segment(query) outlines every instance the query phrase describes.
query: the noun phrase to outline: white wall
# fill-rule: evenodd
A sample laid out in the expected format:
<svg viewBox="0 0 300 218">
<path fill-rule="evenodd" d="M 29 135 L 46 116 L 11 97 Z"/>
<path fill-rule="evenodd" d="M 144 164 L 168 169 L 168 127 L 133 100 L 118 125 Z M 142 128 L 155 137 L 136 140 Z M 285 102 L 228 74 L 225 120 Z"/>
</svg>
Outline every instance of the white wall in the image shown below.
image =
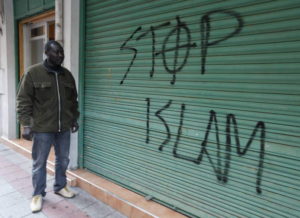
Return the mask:
<svg viewBox="0 0 300 218">
<path fill-rule="evenodd" d="M 12 1 L 4 1 L 4 5 L 5 17 L 3 27 L 3 34 L 0 39 L 1 54 L 0 55 L 0 67 L 4 69 L 3 78 L 4 78 L 3 93 L 0 98 L 0 132 L 0 136 L 5 138 L 12 139 L 16 138 L 16 106 L 15 108 L 16 93 L 15 89 L 16 85 L 15 71 L 14 40 L 14 28 L 13 5 Z"/>
<path fill-rule="evenodd" d="M 76 81 L 78 91 L 79 71 L 79 34 L 80 12 L 80 0 L 64 0 L 63 9 L 63 40 L 65 55 L 64 66 L 71 71 Z M 78 133 L 72 134 L 71 141 L 70 157 L 70 161 L 69 168 L 74 169 L 78 167 L 77 158 L 78 160 Z"/>
<path fill-rule="evenodd" d="M 0 32 L 0 137 L 2 136 L 3 132 L 3 107 L 4 101 L 3 103 L 4 85 L 4 73 L 3 64 L 4 66 L 3 59 L 4 55 L 5 55 L 3 47 L 4 43 L 3 31 L 2 34 Z M 4 19 L 3 22 L 1 17 L 0 16 L 0 27 L 2 31 L 3 27 Z M 0 0 L 0 4 L 2 3 L 1 0 Z"/>
<path fill-rule="evenodd" d="M 3 123 L 2 125 L 3 115 L 2 108 L 3 102 L 4 86 L 4 72 L 3 65 L 2 61 L 3 53 L 4 52 L 2 48 L 3 40 L 3 35 L 0 34 L 0 137 L 2 136 L 3 130 Z M 2 25 L 0 22 L 0 26 L 2 27 Z"/>
</svg>

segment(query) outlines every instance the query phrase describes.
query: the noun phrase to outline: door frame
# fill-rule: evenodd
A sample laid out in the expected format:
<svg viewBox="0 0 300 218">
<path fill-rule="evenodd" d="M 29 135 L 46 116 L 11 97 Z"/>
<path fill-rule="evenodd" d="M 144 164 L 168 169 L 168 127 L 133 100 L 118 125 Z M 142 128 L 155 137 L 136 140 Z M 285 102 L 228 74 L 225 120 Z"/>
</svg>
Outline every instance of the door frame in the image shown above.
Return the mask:
<svg viewBox="0 0 300 218">
<path fill-rule="evenodd" d="M 24 33 L 24 29 L 25 25 L 29 23 L 33 23 L 45 21 L 49 20 L 52 18 L 56 19 L 55 18 L 55 10 L 51 10 L 46 12 L 32 17 L 26 18 L 18 22 L 18 29 L 19 53 L 19 79 L 20 77 L 21 79 L 25 69 L 24 64 L 25 59 L 24 56 Z"/>
<path fill-rule="evenodd" d="M 49 40 L 48 36 L 49 32 L 48 27 L 49 29 L 49 24 L 55 22 L 54 17 L 50 17 L 50 18 L 43 19 L 40 21 L 35 22 L 31 22 L 23 24 L 23 41 L 24 45 L 23 50 L 24 48 L 23 58 L 24 56 L 23 61 L 24 67 L 25 69 L 31 65 L 32 65 L 30 43 L 36 40 L 40 40 L 41 39 L 45 41 L 43 42 L 47 42 Z M 32 37 L 31 34 L 31 30 L 38 27 L 42 27 L 44 28 L 44 32 L 43 35 L 39 36 Z M 45 58 L 45 54 L 43 54 L 43 59 Z"/>
<path fill-rule="evenodd" d="M 24 55 L 25 47 L 23 46 L 29 46 L 24 44 L 24 31 L 26 24 L 31 23 L 35 23 L 39 22 L 46 21 L 52 18 L 55 20 L 55 10 L 51 10 L 28 18 L 23 19 L 19 21 L 20 22 L 16 21 L 15 22 L 16 39 L 18 40 L 16 43 L 16 48 L 18 48 L 18 53 L 16 50 L 16 54 L 18 54 L 18 59 L 16 56 L 16 70 L 16 79 L 17 83 L 15 84 L 19 84 L 19 80 L 21 80 L 25 70 L 25 59 Z M 21 127 L 18 121 L 15 122 L 17 122 L 16 127 L 17 137 L 20 138 L 22 131 Z M 18 89 L 18 87 L 15 88 Z"/>
</svg>

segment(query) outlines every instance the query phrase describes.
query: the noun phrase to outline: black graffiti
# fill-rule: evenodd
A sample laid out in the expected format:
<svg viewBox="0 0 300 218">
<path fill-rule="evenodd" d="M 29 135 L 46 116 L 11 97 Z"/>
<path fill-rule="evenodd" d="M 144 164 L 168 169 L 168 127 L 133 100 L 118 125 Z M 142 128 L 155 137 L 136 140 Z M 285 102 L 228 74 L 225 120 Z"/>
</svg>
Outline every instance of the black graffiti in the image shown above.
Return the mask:
<svg viewBox="0 0 300 218">
<path fill-rule="evenodd" d="M 221 155 L 221 143 L 219 137 L 220 134 L 219 129 L 219 125 L 217 119 L 217 115 L 215 111 L 211 110 L 208 122 L 206 129 L 204 138 L 200 146 L 199 156 L 195 157 L 184 155 L 178 153 L 178 148 L 182 132 L 184 117 L 186 106 L 185 104 L 181 104 L 181 108 L 179 124 L 175 142 L 173 148 L 173 156 L 177 158 L 186 160 L 194 163 L 200 165 L 203 159 L 204 155 L 207 157 L 209 162 L 212 167 L 218 181 L 219 181 L 225 184 L 228 182 L 228 176 L 230 168 L 232 149 L 234 147 L 234 143 L 232 141 L 232 136 L 235 140 L 236 153 L 241 157 L 244 156 L 247 152 L 253 141 L 257 136 L 257 135 L 260 130 L 260 135 L 258 136 L 260 140 L 260 150 L 259 155 L 258 168 L 256 176 L 256 193 L 262 193 L 261 187 L 261 183 L 263 171 L 264 158 L 265 154 L 265 125 L 263 121 L 259 121 L 254 128 L 251 135 L 246 144 L 244 148 L 242 148 L 238 131 L 238 126 L 236 118 L 234 114 L 228 114 L 226 118 L 226 126 L 225 133 L 226 131 L 225 154 L 224 158 Z M 169 100 L 169 102 L 161 109 L 157 111 L 155 115 L 162 121 L 164 125 L 167 132 L 167 137 L 159 147 L 158 149 L 162 151 L 164 146 L 170 141 L 171 137 L 170 129 L 166 121 L 160 114 L 164 110 L 168 109 L 173 101 Z M 209 136 L 213 132 L 215 133 L 217 149 L 217 163 L 215 164 L 210 154 L 207 149 L 208 140 Z M 147 98 L 148 105 L 150 108 L 150 100 L 151 99 Z M 147 124 L 148 129 L 150 124 Z M 149 116 L 147 113 L 147 117 Z"/>
<path fill-rule="evenodd" d="M 129 66 L 120 83 L 121 84 L 123 84 L 124 80 L 126 79 L 127 75 L 129 72 L 133 64 L 135 59 L 136 59 L 137 51 L 137 49 L 132 47 L 126 47 L 127 42 L 131 40 L 136 33 L 142 29 L 141 27 L 138 27 L 132 34 L 122 45 L 120 48 L 120 50 L 126 50 L 124 49 L 131 50 L 135 53 L 134 54 L 132 58 L 131 62 Z"/>
<path fill-rule="evenodd" d="M 211 46 L 215 45 L 232 37 L 240 32 L 243 26 L 243 21 L 240 15 L 237 13 L 233 11 L 223 10 L 216 10 L 207 13 L 203 16 L 202 16 L 200 24 L 201 34 L 201 52 L 202 56 L 201 67 L 201 73 L 204 74 L 205 72 L 206 59 L 207 55 L 207 50 L 209 46 Z M 223 38 L 221 39 L 209 42 L 210 34 L 211 30 L 210 19 L 211 21 L 210 16 L 217 13 L 223 13 L 231 16 L 235 18 L 238 22 L 238 26 L 234 31 Z"/>
<path fill-rule="evenodd" d="M 196 43 L 191 43 L 191 36 L 190 31 L 186 24 L 185 23 L 180 21 L 180 17 L 178 16 L 176 17 L 177 23 L 177 24 L 175 28 L 168 34 L 163 43 L 162 50 L 161 52 L 157 52 L 155 55 L 163 54 L 162 55 L 163 59 L 163 63 L 166 70 L 173 75 L 173 77 L 170 83 L 174 84 L 176 80 L 176 73 L 181 71 L 182 69 L 185 65 L 189 56 L 190 50 L 190 48 L 195 47 L 196 47 Z M 172 64 L 173 69 L 170 68 L 167 63 L 166 53 L 171 51 L 175 51 L 174 63 Z M 172 48 L 166 49 L 166 45 L 167 45 L 170 38 L 173 34 L 176 34 L 176 46 Z M 181 64 L 178 64 L 178 57 L 179 49 L 183 48 L 187 49 L 183 60 Z M 187 42 L 184 44 L 180 45 L 180 39 L 181 31 L 185 31 L 185 32 L 187 36 Z"/>
<path fill-rule="evenodd" d="M 150 127 L 149 128 L 150 118 L 150 98 L 146 98 L 147 104 L 147 117 L 146 132 L 146 142 L 148 145 L 149 141 Z"/>
<path fill-rule="evenodd" d="M 153 75 L 155 71 L 155 64 L 156 48 L 156 36 L 155 31 L 163 27 L 169 26 L 171 24 L 170 22 L 166 22 L 166 23 L 161 24 L 157 26 L 151 26 L 149 30 L 139 36 L 138 36 L 136 40 L 139 40 L 144 37 L 150 32 L 151 32 L 152 40 L 152 68 L 150 72 L 150 77 L 153 77 Z"/>
<path fill-rule="evenodd" d="M 176 24 L 174 28 L 166 35 L 163 42 L 161 51 L 156 52 L 156 31 L 167 27 L 171 25 L 171 23 L 167 22 L 160 24 L 156 26 L 150 26 L 150 28 L 140 35 L 135 38 L 136 42 L 151 33 L 152 41 L 152 64 L 150 72 L 150 77 L 152 78 L 155 72 L 156 55 L 162 55 L 162 59 L 165 70 L 172 75 L 171 84 L 174 85 L 176 81 L 176 74 L 182 70 L 186 64 L 190 54 L 190 49 L 197 47 L 197 44 L 192 42 L 191 32 L 186 23 L 181 21 L 180 17 L 176 15 Z M 207 13 L 201 17 L 200 21 L 201 43 L 201 74 L 204 74 L 206 70 L 205 68 L 207 59 L 208 48 L 214 45 L 216 45 L 238 34 L 242 30 L 243 24 L 243 20 L 239 14 L 233 11 L 227 10 L 214 10 Z M 237 20 L 238 25 L 233 32 L 222 38 L 214 41 L 210 41 L 211 25 L 211 16 L 218 13 L 225 14 L 230 16 Z M 136 48 L 130 47 L 125 47 L 128 41 L 132 39 L 136 33 L 143 28 L 139 27 L 131 34 L 130 38 L 127 38 L 120 48 L 120 50 L 131 50 L 135 53 L 120 83 L 123 84 L 136 58 L 138 51 Z M 175 52 L 172 64 L 167 63 L 167 54 L 171 52 Z M 176 45 L 170 48 L 166 48 L 169 43 L 170 45 L 171 37 L 175 35 L 176 37 Z M 179 63 L 179 52 L 181 49 L 185 49 L 185 53 L 183 58 L 181 58 L 181 63 Z M 181 42 L 183 37 L 181 37 L 182 33 L 186 35 L 185 42 Z"/>
<path fill-rule="evenodd" d="M 185 104 L 182 104 L 181 106 L 180 121 L 179 125 L 176 139 L 173 150 L 173 154 L 176 158 L 178 156 L 177 151 L 178 144 L 180 140 L 181 134 L 182 136 L 182 130 L 184 115 L 185 108 Z"/>
<path fill-rule="evenodd" d="M 162 151 L 164 146 L 164 145 L 168 143 L 171 137 L 171 135 L 170 130 L 168 125 L 162 116 L 160 115 L 162 111 L 163 111 L 169 108 L 172 103 L 172 100 L 168 100 L 170 101 L 162 108 L 158 110 L 155 114 L 163 123 L 166 129 L 167 133 L 167 137 L 161 145 L 160 144 L 159 150 Z"/>
</svg>

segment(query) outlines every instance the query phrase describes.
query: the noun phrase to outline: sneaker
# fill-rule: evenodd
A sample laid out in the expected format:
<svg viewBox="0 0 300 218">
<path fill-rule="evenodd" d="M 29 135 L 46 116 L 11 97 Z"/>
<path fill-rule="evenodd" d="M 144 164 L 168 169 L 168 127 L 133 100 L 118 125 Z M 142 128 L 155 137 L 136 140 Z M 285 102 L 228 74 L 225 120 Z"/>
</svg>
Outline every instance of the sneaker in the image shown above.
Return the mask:
<svg viewBox="0 0 300 218">
<path fill-rule="evenodd" d="M 42 207 L 42 195 L 35 195 L 34 197 L 33 195 L 30 206 L 32 213 L 35 213 L 41 211 Z"/>
<path fill-rule="evenodd" d="M 54 193 L 60 195 L 63 197 L 68 198 L 72 198 L 76 195 L 75 194 L 74 192 L 70 190 L 68 186 L 65 186 L 65 187 L 60 190 L 60 191 Z"/>
</svg>

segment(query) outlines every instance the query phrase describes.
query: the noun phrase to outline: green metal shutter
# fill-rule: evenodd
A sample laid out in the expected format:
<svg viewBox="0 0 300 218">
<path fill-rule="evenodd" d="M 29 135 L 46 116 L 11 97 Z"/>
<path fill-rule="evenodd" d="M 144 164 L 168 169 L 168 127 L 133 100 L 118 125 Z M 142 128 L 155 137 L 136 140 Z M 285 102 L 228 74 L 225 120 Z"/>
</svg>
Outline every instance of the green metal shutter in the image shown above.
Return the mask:
<svg viewBox="0 0 300 218">
<path fill-rule="evenodd" d="M 55 1 L 53 0 L 14 0 L 14 15 L 15 19 L 19 19 L 31 16 L 54 8 L 55 4 Z"/>
<path fill-rule="evenodd" d="M 262 1 L 244 0 L 217 1 L 205 0 L 177 1 L 173 0 L 155 1 L 106 1 L 86 0 L 85 6 L 84 131 L 84 167 L 141 194 L 152 196 L 154 200 L 190 216 L 212 217 L 299 217 L 300 211 L 300 63 L 300 1 Z"/>
</svg>

